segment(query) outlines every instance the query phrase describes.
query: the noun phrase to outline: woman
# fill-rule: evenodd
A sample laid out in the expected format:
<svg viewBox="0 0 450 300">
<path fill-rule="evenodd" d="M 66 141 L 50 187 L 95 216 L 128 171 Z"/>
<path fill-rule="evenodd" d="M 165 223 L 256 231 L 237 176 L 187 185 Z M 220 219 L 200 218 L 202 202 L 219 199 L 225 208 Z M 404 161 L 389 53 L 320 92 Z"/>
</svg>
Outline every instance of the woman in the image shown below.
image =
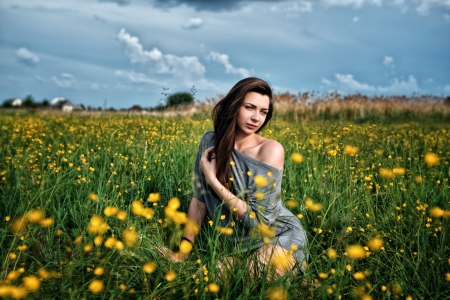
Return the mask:
<svg viewBox="0 0 450 300">
<path fill-rule="evenodd" d="M 201 226 L 207 213 L 216 226 L 223 228 L 232 228 L 233 235 L 223 235 L 234 246 L 234 253 L 250 252 L 257 258 L 258 266 L 272 263 L 279 275 L 283 275 L 292 269 L 295 264 L 303 261 L 306 256 L 307 237 L 298 220 L 284 205 L 281 199 L 281 183 L 284 160 L 284 148 L 277 142 L 256 134 L 262 130 L 272 117 L 273 111 L 272 91 L 268 83 L 258 78 L 247 78 L 238 82 L 223 99 L 218 102 L 213 111 L 214 121 L 214 132 L 207 132 L 202 136 L 195 163 L 194 195 L 189 206 L 188 217 Z M 183 239 L 193 244 L 196 236 L 191 232 L 185 232 Z M 224 261 L 232 262 L 232 255 Z M 257 267 L 254 263 L 251 267 Z"/>
</svg>

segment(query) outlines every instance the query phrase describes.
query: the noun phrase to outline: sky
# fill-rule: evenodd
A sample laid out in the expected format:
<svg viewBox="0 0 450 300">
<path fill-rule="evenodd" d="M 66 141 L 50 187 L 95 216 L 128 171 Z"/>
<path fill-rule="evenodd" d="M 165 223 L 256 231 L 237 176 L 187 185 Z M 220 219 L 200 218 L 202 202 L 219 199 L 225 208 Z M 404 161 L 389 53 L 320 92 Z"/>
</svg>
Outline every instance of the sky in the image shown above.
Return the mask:
<svg viewBox="0 0 450 300">
<path fill-rule="evenodd" d="M 316 0 L 312 1 L 228 0 L 221 1 L 199 0 L 45 0 L 38 1 L 20 0 L 1 0 L 0 5 L 0 101 L 32 95 L 38 101 L 60 97 L 70 99 L 72 103 L 100 107 L 126 108 L 136 105 L 151 107 L 165 103 L 165 98 L 172 93 L 193 91 L 197 101 L 227 93 L 239 79 L 251 76 L 259 77 L 268 81 L 276 93 L 289 92 L 293 93 L 314 92 L 318 94 L 336 91 L 344 95 L 358 93 L 369 95 L 425 95 L 450 96 L 450 0 Z"/>
</svg>

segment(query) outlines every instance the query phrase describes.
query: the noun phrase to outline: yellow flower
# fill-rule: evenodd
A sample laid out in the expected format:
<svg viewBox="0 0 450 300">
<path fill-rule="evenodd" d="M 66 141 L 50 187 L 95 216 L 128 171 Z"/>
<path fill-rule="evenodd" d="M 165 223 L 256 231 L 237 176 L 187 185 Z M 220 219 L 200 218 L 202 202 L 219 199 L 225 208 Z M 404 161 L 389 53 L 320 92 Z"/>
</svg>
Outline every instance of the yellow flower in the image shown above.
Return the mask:
<svg viewBox="0 0 450 300">
<path fill-rule="evenodd" d="M 328 275 L 329 274 L 325 273 L 322 272 L 318 274 L 319 278 L 323 279 L 327 279 L 328 277 Z"/>
<path fill-rule="evenodd" d="M 428 167 L 430 167 L 435 166 L 439 164 L 439 157 L 435 154 L 431 152 L 429 152 L 425 155 L 424 160 Z"/>
<path fill-rule="evenodd" d="M 17 255 L 13 252 L 12 251 L 9 255 L 9 257 L 11 260 L 15 260 L 17 257 Z"/>
<path fill-rule="evenodd" d="M 450 282 L 450 273 L 446 273 L 445 276 L 445 280 L 449 282 Z"/>
<path fill-rule="evenodd" d="M 200 228 L 196 222 L 191 219 L 188 219 L 185 225 L 185 233 L 191 234 L 198 235 L 200 231 Z"/>
<path fill-rule="evenodd" d="M 433 218 L 439 218 L 443 216 L 444 216 L 445 211 L 439 207 L 435 206 L 437 207 L 434 207 L 430 209 L 430 213 Z"/>
<path fill-rule="evenodd" d="M 366 277 L 365 276 L 363 272 L 355 272 L 353 275 L 353 277 L 357 280 L 362 280 Z"/>
<path fill-rule="evenodd" d="M 43 219 L 44 217 L 44 213 L 39 209 L 35 209 L 31 211 L 26 215 L 26 216 L 29 222 L 33 223 L 37 223 Z"/>
<path fill-rule="evenodd" d="M 11 216 L 6 216 L 5 219 L 6 222 L 9 222 L 11 218 L 9 217 Z"/>
<path fill-rule="evenodd" d="M 287 290 L 280 286 L 276 286 L 278 287 L 272 287 L 268 289 L 265 295 L 268 300 L 287 300 L 289 295 Z"/>
<path fill-rule="evenodd" d="M 305 206 L 310 210 L 314 212 L 320 211 L 323 207 L 322 204 L 318 203 L 314 203 L 312 199 L 308 198 L 305 202 Z"/>
<path fill-rule="evenodd" d="M 383 285 L 382 287 L 381 285 L 381 289 L 384 293 L 387 289 L 387 287 Z"/>
<path fill-rule="evenodd" d="M 252 176 L 252 172 L 248 171 L 247 174 L 248 176 Z"/>
<path fill-rule="evenodd" d="M 104 243 L 104 246 L 108 248 L 112 248 L 114 247 L 116 243 L 116 239 L 113 237 L 109 237 L 109 239 L 108 237 Z"/>
<path fill-rule="evenodd" d="M 298 206 L 298 202 L 292 199 L 288 200 L 285 203 L 285 205 L 289 208 L 294 208 Z"/>
<path fill-rule="evenodd" d="M 366 257 L 366 252 L 362 246 L 360 245 L 349 245 L 351 246 L 347 246 L 346 251 L 348 255 L 349 256 L 354 259 L 361 259 Z"/>
<path fill-rule="evenodd" d="M 90 220 L 89 224 L 88 225 L 88 232 L 91 234 L 103 234 L 108 230 L 108 226 L 104 221 L 102 217 L 97 215 L 93 215 Z"/>
<path fill-rule="evenodd" d="M 255 199 L 258 200 L 262 200 L 265 196 L 266 195 L 262 192 L 258 191 L 259 192 L 255 192 L 254 195 Z"/>
<path fill-rule="evenodd" d="M 141 201 L 137 200 L 136 200 L 132 202 L 131 209 L 132 213 L 136 215 L 141 216 L 144 209 L 144 208 Z"/>
<path fill-rule="evenodd" d="M 176 197 L 174 197 L 170 199 L 168 203 L 168 207 L 169 207 L 174 210 L 177 210 L 180 206 L 180 200 Z"/>
<path fill-rule="evenodd" d="M 383 246 L 383 241 L 379 238 L 375 238 L 371 240 L 370 239 L 367 243 L 367 246 L 373 251 L 379 251 Z"/>
<path fill-rule="evenodd" d="M 128 247 L 130 247 L 134 246 L 137 242 L 139 238 L 139 235 L 133 230 L 135 229 L 126 229 L 122 231 L 122 238 L 125 242 Z"/>
<path fill-rule="evenodd" d="M 292 161 L 295 163 L 299 164 L 303 162 L 304 160 L 304 158 L 302 154 L 298 153 L 293 153 L 291 156 Z"/>
<path fill-rule="evenodd" d="M 208 287 L 209 292 L 214 293 L 218 293 L 220 289 L 219 285 L 218 285 L 215 283 L 210 283 L 209 282 Z"/>
<path fill-rule="evenodd" d="M 108 217 L 116 215 L 119 211 L 117 207 L 112 206 L 108 206 L 104 209 L 103 213 Z"/>
<path fill-rule="evenodd" d="M 39 222 L 39 224 L 43 227 L 48 227 L 52 225 L 53 223 L 53 218 L 46 218 L 48 219 L 44 219 Z"/>
<path fill-rule="evenodd" d="M 181 253 L 186 254 L 191 252 L 192 248 L 192 244 L 189 242 L 185 240 L 182 240 L 179 247 Z"/>
<path fill-rule="evenodd" d="M 171 281 L 172 281 L 176 278 L 176 274 L 175 271 L 171 270 L 165 275 L 165 279 L 170 282 Z"/>
<path fill-rule="evenodd" d="M 272 266 L 276 269 L 286 272 L 292 268 L 293 264 L 293 256 L 290 252 L 283 249 L 279 252 L 275 252 L 272 256 L 270 261 Z"/>
<path fill-rule="evenodd" d="M 346 155 L 353 156 L 357 153 L 358 149 L 359 148 L 354 146 L 348 145 L 347 144 L 344 148 L 344 152 L 342 152 Z"/>
<path fill-rule="evenodd" d="M 235 162 L 234 161 L 230 161 L 230 165 L 233 166 L 235 166 Z"/>
<path fill-rule="evenodd" d="M 156 263 L 154 262 L 150 262 L 146 264 L 142 267 L 142 268 L 145 273 L 150 274 L 154 272 L 156 268 Z"/>
<path fill-rule="evenodd" d="M 116 217 L 118 218 L 116 219 L 122 220 L 122 221 L 126 219 L 127 217 L 127 212 L 123 211 L 119 211 L 121 212 L 118 212 Z"/>
<path fill-rule="evenodd" d="M 99 199 L 98 195 L 97 195 L 94 193 L 90 193 L 89 195 L 89 199 L 94 202 L 98 201 Z"/>
<path fill-rule="evenodd" d="M 268 182 L 267 178 L 263 176 L 259 175 L 256 175 L 254 178 L 255 183 L 257 187 L 262 187 L 267 186 Z"/>
<path fill-rule="evenodd" d="M 124 249 L 124 245 L 121 241 L 117 240 L 116 241 L 114 245 L 115 249 L 120 251 Z"/>
<path fill-rule="evenodd" d="M 82 238 L 81 234 L 80 236 L 76 237 L 74 241 L 73 240 L 73 244 L 77 245 L 81 243 L 82 239 Z"/>
<path fill-rule="evenodd" d="M 96 294 L 100 292 L 104 289 L 104 284 L 102 280 L 99 280 L 95 279 L 89 284 L 88 288 L 92 293 Z"/>
<path fill-rule="evenodd" d="M 100 236 L 96 236 L 94 239 L 94 243 L 96 246 L 100 246 L 101 245 L 103 241 L 103 237 L 99 235 Z"/>
<path fill-rule="evenodd" d="M 21 245 L 17 247 L 17 250 L 21 251 L 25 251 L 27 249 L 27 245 Z"/>
<path fill-rule="evenodd" d="M 390 179 L 394 178 L 395 174 L 394 174 L 393 170 L 392 170 L 385 168 L 380 168 L 379 171 L 380 176 L 385 179 Z"/>
<path fill-rule="evenodd" d="M 228 235 L 232 235 L 234 231 L 232 228 L 228 227 L 218 227 L 216 228 L 221 234 Z"/>
<path fill-rule="evenodd" d="M 416 183 L 420 183 L 419 184 L 423 182 L 423 177 L 419 175 L 415 177 L 415 178 Z"/>
<path fill-rule="evenodd" d="M 334 260 L 335 259 L 337 258 L 337 253 L 335 249 L 331 248 L 330 247 L 327 251 L 327 254 L 329 258 Z"/>
<path fill-rule="evenodd" d="M 23 278 L 23 282 L 25 287 L 29 290 L 34 292 L 35 291 L 39 290 L 40 286 L 40 281 L 37 277 L 33 276 L 28 276 Z"/>
<path fill-rule="evenodd" d="M 397 167 L 393 169 L 393 172 L 395 176 L 403 176 L 405 173 L 405 168 L 401 167 Z"/>
<path fill-rule="evenodd" d="M 97 267 L 94 271 L 93 273 L 97 276 L 99 276 L 103 275 L 104 271 L 104 268 L 100 267 Z"/>
<path fill-rule="evenodd" d="M 11 232 L 16 234 L 19 233 L 23 232 L 27 227 L 28 223 L 28 219 L 23 217 L 18 217 L 20 218 L 15 219 L 10 226 L 9 229 Z"/>
<path fill-rule="evenodd" d="M 84 248 L 84 252 L 88 252 L 92 251 L 93 247 L 92 243 L 88 243 L 90 244 L 86 244 Z"/>
<path fill-rule="evenodd" d="M 249 218 L 253 219 L 257 216 L 256 215 L 254 211 L 250 211 L 252 212 L 249 212 Z"/>
<path fill-rule="evenodd" d="M 150 193 L 148 197 L 148 201 L 154 203 L 158 202 L 160 200 L 160 196 L 159 193 Z"/>
<path fill-rule="evenodd" d="M 275 230 L 272 228 L 261 222 L 259 223 L 258 224 L 258 230 L 263 236 L 271 238 L 275 236 Z"/>
</svg>

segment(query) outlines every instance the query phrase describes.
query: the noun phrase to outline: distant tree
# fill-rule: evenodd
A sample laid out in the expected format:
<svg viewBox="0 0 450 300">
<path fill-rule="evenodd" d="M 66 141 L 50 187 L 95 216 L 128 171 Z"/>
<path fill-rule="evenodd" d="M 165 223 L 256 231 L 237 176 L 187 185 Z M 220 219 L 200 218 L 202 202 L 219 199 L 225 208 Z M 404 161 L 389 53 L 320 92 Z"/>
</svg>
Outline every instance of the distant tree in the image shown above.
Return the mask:
<svg viewBox="0 0 450 300">
<path fill-rule="evenodd" d="M 43 99 L 43 101 L 42 105 L 45 107 L 49 106 L 49 104 L 50 104 L 48 99 Z"/>
<path fill-rule="evenodd" d="M 446 105 L 450 105 L 450 96 L 447 96 L 444 102 Z"/>
<path fill-rule="evenodd" d="M 179 92 L 169 96 L 167 99 L 167 107 L 170 107 L 179 105 L 190 104 L 194 103 L 194 99 L 191 93 L 185 92 Z"/>
<path fill-rule="evenodd" d="M 4 101 L 2 106 L 5 108 L 11 108 L 12 106 L 12 101 L 8 100 L 6 100 Z"/>
<path fill-rule="evenodd" d="M 24 100 L 22 104 L 22 106 L 27 107 L 33 107 L 34 105 L 34 97 L 33 99 L 32 95 L 28 95 Z"/>
</svg>

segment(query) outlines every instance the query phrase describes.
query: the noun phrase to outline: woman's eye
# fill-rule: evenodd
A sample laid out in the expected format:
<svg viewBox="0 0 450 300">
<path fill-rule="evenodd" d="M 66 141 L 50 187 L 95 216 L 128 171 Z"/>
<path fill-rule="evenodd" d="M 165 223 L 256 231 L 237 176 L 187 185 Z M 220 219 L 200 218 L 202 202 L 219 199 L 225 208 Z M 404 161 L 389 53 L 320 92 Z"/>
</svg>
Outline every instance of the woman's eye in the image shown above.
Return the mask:
<svg viewBox="0 0 450 300">
<path fill-rule="evenodd" d="M 246 109 L 253 109 L 253 107 L 249 106 L 247 106 Z"/>
<path fill-rule="evenodd" d="M 260 112 L 265 115 L 267 115 L 269 113 L 265 111 Z"/>
</svg>

